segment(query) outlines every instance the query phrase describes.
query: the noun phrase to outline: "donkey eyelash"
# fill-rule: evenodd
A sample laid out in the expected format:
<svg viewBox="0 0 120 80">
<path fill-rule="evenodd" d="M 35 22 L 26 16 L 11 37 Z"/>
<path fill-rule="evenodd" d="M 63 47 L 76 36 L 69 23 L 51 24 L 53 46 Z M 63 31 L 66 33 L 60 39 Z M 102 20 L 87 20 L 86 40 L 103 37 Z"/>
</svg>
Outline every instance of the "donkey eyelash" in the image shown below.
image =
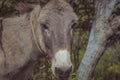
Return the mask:
<svg viewBox="0 0 120 80">
<path fill-rule="evenodd" d="M 71 26 L 71 29 L 75 29 L 78 23 L 77 22 L 73 22 Z"/>
<path fill-rule="evenodd" d="M 49 29 L 48 25 L 44 24 L 41 24 L 42 27 L 47 30 Z"/>
</svg>

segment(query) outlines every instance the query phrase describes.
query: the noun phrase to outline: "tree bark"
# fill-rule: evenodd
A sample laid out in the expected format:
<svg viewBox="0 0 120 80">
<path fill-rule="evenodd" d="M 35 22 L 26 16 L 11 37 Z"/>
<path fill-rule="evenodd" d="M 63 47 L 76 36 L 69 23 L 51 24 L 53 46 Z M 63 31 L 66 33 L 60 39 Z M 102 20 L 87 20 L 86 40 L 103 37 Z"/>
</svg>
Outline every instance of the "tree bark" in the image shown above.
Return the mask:
<svg viewBox="0 0 120 80">
<path fill-rule="evenodd" d="M 117 0 L 96 0 L 95 13 L 95 18 L 93 23 L 92 28 L 89 39 L 87 48 L 81 63 L 78 70 L 77 76 L 77 80 L 90 80 L 91 78 L 91 76 L 95 68 L 103 53 L 106 47 L 104 46 L 106 46 L 106 42 L 109 37 L 112 36 L 114 30 L 113 26 L 112 28 L 108 20 L 116 3 L 117 3 Z M 117 27 L 119 26 L 114 26 Z"/>
</svg>

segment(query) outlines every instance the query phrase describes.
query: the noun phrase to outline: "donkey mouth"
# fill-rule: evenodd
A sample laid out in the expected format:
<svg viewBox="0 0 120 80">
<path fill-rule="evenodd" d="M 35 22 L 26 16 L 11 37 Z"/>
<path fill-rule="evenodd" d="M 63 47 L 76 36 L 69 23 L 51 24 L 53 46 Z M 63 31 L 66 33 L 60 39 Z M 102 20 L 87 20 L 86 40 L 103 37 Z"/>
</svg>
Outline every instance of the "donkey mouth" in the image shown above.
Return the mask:
<svg viewBox="0 0 120 80">
<path fill-rule="evenodd" d="M 69 80 L 70 73 L 71 71 L 67 72 L 64 72 L 60 74 L 56 74 L 56 76 L 57 80 Z"/>
<path fill-rule="evenodd" d="M 59 77 L 57 78 L 55 79 L 57 80 L 69 80 L 69 77 Z"/>
</svg>

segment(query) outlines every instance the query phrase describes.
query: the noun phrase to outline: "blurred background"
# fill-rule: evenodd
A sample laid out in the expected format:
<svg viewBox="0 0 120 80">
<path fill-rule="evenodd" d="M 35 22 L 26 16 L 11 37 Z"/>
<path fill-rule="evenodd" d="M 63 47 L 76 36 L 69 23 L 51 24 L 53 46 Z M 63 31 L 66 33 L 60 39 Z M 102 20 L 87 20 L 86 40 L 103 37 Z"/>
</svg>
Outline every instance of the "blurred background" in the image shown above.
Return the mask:
<svg viewBox="0 0 120 80">
<path fill-rule="evenodd" d="M 88 41 L 90 32 L 92 25 L 92 23 L 94 19 L 94 12 L 95 0 L 71 0 L 70 3 L 74 10 L 78 16 L 79 20 L 79 23 L 74 30 L 74 38 L 72 46 L 72 56 L 71 56 L 73 64 L 74 64 L 74 70 L 72 74 L 71 75 L 70 80 L 76 80 L 76 73 L 79 66 L 82 58 L 86 50 L 86 48 Z M 114 34 L 108 41 L 106 46 L 107 48 L 104 53 L 97 66 L 92 76 L 92 80 L 120 80 L 120 30 L 119 28 L 119 32 Z M 52 75 L 51 66 L 51 65 L 48 59 L 46 58 L 41 58 L 34 66 L 34 72 L 31 77 L 27 80 L 54 80 L 54 76 Z M 36 0 L 0 0 L 0 17 L 7 17 L 17 15 L 18 15 L 22 12 L 19 12 L 19 9 L 22 9 L 17 7 L 17 6 L 19 3 L 23 3 L 27 4 L 27 3 L 31 4 L 35 4 L 39 2 Z M 119 15 L 120 15 L 120 3 L 118 3 L 115 7 L 112 14 L 110 18 L 111 19 L 116 16 Z"/>
</svg>

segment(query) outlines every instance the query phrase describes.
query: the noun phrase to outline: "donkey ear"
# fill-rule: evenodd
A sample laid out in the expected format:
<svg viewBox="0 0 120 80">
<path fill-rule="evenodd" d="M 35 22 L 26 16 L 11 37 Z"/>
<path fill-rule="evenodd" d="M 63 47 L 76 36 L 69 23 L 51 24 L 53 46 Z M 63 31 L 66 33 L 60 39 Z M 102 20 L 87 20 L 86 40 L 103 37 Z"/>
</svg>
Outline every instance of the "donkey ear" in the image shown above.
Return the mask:
<svg viewBox="0 0 120 80">
<path fill-rule="evenodd" d="M 74 0 L 65 0 L 69 3 L 70 3 Z"/>
<path fill-rule="evenodd" d="M 72 6 L 75 1 L 76 0 L 63 0 L 65 1 L 71 5 Z"/>
<path fill-rule="evenodd" d="M 41 8 L 45 6 L 50 0 L 39 0 Z"/>
</svg>

